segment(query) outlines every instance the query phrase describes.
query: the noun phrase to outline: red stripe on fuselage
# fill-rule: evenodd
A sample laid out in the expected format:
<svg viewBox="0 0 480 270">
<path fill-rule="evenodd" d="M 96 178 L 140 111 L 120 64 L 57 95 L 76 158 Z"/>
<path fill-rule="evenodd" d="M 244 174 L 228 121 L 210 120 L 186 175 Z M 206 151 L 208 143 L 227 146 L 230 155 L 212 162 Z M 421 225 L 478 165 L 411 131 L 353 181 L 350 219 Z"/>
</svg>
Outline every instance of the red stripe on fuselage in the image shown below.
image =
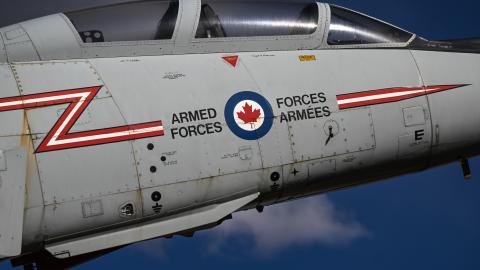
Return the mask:
<svg viewBox="0 0 480 270">
<path fill-rule="evenodd" d="M 441 86 L 415 87 L 403 87 L 383 89 L 366 91 L 340 95 L 337 96 L 337 102 L 340 109 L 345 109 L 365 106 L 396 102 L 421 96 L 467 86 L 468 85 L 443 85 Z"/>
<path fill-rule="evenodd" d="M 68 134 L 70 130 L 103 86 L 101 86 L 83 88 L 14 97 L 0 98 L 0 111 L 8 111 L 22 109 L 28 109 L 70 103 L 70 104 L 38 147 L 36 153 L 80 147 L 96 145 L 137 139 L 164 135 L 163 126 L 161 121 L 94 130 Z"/>
</svg>

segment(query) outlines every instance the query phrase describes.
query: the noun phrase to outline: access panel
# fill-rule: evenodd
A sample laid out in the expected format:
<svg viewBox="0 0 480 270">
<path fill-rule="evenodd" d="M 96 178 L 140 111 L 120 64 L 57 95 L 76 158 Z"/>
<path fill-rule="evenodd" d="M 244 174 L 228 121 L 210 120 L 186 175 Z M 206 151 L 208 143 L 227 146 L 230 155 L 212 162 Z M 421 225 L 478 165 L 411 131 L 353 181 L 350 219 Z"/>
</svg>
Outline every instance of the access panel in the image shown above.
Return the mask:
<svg viewBox="0 0 480 270">
<path fill-rule="evenodd" d="M 330 117 L 326 119 L 303 121 L 297 121 L 290 124 L 291 127 L 293 151 L 295 160 L 300 161 L 304 161 L 368 150 L 375 147 L 375 142 L 373 124 L 369 107 L 353 110 L 346 112 L 344 111 L 332 113 Z"/>
</svg>

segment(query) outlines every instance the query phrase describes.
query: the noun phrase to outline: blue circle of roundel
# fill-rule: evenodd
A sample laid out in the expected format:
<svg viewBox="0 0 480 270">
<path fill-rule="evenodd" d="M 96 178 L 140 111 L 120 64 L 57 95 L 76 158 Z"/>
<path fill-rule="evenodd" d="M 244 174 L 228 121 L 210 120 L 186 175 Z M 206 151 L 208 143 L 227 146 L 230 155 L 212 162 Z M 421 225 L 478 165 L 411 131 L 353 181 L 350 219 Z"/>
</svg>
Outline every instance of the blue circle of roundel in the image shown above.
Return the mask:
<svg viewBox="0 0 480 270">
<path fill-rule="evenodd" d="M 248 140 L 256 140 L 261 138 L 265 136 L 270 130 L 273 124 L 273 111 L 271 106 L 269 102 L 261 95 L 255 92 L 248 91 L 244 91 L 235 94 L 230 98 L 226 104 L 224 112 L 226 122 L 231 131 L 237 136 L 243 139 Z M 261 127 L 257 129 L 252 131 L 248 131 L 240 128 L 233 116 L 235 107 L 238 103 L 245 100 L 251 100 L 256 102 L 262 107 L 264 114 L 264 121 Z"/>
</svg>

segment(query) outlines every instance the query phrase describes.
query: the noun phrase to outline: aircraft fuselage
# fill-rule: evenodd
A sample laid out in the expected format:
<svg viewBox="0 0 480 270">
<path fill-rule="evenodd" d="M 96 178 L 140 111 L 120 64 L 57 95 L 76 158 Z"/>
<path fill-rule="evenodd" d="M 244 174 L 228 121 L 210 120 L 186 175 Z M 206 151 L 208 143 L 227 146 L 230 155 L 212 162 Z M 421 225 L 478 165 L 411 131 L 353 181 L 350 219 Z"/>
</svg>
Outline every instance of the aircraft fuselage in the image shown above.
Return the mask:
<svg viewBox="0 0 480 270">
<path fill-rule="evenodd" d="M 191 235 L 194 231 L 218 225 L 236 211 L 263 207 L 276 203 L 414 172 L 462 159 L 467 172 L 466 158 L 479 154 L 480 130 L 479 84 L 480 54 L 472 51 L 429 50 L 424 47 L 331 47 L 288 50 L 274 49 L 249 50 L 251 44 L 230 51 L 213 46 L 198 47 L 206 51 L 192 52 L 196 47 L 178 47 L 186 53 L 173 53 L 137 56 L 132 48 L 127 55 L 109 55 L 104 47 L 97 47 L 100 57 L 92 56 L 93 47 L 86 47 L 69 60 L 64 50 L 55 51 L 31 41 L 14 27 L 1 30 L 4 46 L 0 51 L 0 79 L 0 197 L 5 203 L 0 213 L 8 211 L 10 219 L 0 230 L 9 234 L 10 239 L 0 239 L 0 257 L 13 257 L 46 249 L 55 258 L 64 259 L 158 237 L 177 235 Z M 58 16 L 44 20 L 63 31 Z M 28 21 L 24 26 L 29 32 L 39 26 Z M 319 11 L 327 11 L 327 7 L 318 3 Z"/>
</svg>

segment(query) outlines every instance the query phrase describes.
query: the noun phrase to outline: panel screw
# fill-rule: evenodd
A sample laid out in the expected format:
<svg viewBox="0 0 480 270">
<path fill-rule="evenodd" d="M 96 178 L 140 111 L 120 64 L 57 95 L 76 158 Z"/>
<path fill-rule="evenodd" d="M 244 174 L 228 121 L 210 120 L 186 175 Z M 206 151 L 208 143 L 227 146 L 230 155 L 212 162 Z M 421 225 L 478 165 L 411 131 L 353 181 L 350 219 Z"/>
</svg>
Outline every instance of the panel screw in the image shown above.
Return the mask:
<svg viewBox="0 0 480 270">
<path fill-rule="evenodd" d="M 157 169 L 155 166 L 151 166 L 150 169 L 151 173 L 155 173 Z"/>
<path fill-rule="evenodd" d="M 154 145 L 151 143 L 150 142 L 147 146 L 148 150 L 153 150 L 154 149 Z"/>
</svg>

